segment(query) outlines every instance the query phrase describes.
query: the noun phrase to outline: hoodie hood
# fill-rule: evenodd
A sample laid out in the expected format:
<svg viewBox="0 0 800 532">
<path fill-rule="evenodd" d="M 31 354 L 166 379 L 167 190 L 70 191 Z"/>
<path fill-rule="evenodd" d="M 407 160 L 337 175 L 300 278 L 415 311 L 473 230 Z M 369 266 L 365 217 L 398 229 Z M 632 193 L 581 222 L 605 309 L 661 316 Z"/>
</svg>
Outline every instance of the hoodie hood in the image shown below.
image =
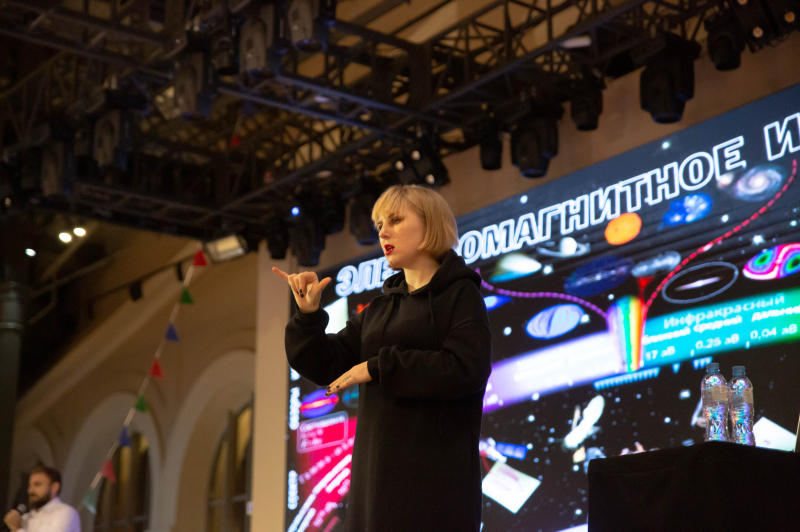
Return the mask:
<svg viewBox="0 0 800 532">
<path fill-rule="evenodd" d="M 446 253 L 442 262 L 428 284 L 413 292 L 412 295 L 423 294 L 427 292 L 439 292 L 444 290 L 453 283 L 462 279 L 470 279 L 480 290 L 481 284 L 481 277 L 476 271 L 466 265 L 464 259 L 451 249 Z M 403 296 L 409 295 L 404 270 L 390 277 L 384 282 L 383 289 L 384 294 L 389 295 L 395 294 Z"/>
</svg>

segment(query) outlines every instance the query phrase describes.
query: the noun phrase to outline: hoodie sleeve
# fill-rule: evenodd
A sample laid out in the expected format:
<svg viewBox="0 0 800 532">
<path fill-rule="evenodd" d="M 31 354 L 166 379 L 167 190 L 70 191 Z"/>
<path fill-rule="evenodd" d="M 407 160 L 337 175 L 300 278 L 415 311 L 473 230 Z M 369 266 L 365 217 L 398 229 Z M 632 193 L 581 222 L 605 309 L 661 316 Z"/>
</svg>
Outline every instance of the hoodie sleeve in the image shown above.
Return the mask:
<svg viewBox="0 0 800 532">
<path fill-rule="evenodd" d="M 360 362 L 361 332 L 365 311 L 347 321 L 345 328 L 335 334 L 326 334 L 325 330 L 329 321 L 328 313 L 322 308 L 313 313 L 304 314 L 293 304 L 296 312 L 287 325 L 285 336 L 285 348 L 289 365 L 305 378 L 320 386 L 326 386 Z"/>
<path fill-rule="evenodd" d="M 461 290 L 453 302 L 455 306 L 452 321 L 444 338 L 441 350 L 404 349 L 399 346 L 384 346 L 367 362 L 369 373 L 390 395 L 400 398 L 429 398 L 452 399 L 474 394 L 485 387 L 491 372 L 492 345 L 487 313 L 483 299 L 475 286 L 471 285 L 469 289 Z"/>
</svg>

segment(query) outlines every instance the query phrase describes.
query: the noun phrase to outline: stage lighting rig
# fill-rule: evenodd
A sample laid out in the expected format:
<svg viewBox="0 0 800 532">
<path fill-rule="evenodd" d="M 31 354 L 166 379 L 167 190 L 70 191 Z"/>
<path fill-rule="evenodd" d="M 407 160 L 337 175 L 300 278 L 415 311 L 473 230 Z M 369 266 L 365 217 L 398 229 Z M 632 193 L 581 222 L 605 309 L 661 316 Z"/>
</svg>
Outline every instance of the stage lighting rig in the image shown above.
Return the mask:
<svg viewBox="0 0 800 532">
<path fill-rule="evenodd" d="M 270 67 L 271 60 L 286 52 L 286 45 L 285 26 L 281 17 L 278 4 L 261 5 L 255 1 L 255 6 L 247 15 L 240 31 L 239 41 L 240 73 L 253 76 L 265 73 Z"/>
<path fill-rule="evenodd" d="M 442 161 L 432 139 L 424 139 L 419 145 L 403 153 L 395 159 L 393 165 L 401 184 L 415 184 L 435 188 L 444 186 L 450 183 L 449 173 Z"/>
<path fill-rule="evenodd" d="M 556 104 L 542 104 L 536 106 L 518 122 L 512 132 L 511 146 L 512 164 L 518 167 L 522 176 L 528 178 L 536 178 L 546 176 L 550 160 L 558 155 L 558 121 L 563 115 L 563 108 Z"/>
<path fill-rule="evenodd" d="M 305 209 L 301 208 L 300 214 L 293 218 L 293 222 L 290 230 L 290 245 L 293 254 L 297 259 L 298 265 L 308 267 L 316 267 L 319 263 L 320 255 L 325 247 L 325 232 L 321 225 L 320 221 L 309 214 Z"/>
<path fill-rule="evenodd" d="M 587 78 L 575 91 L 571 100 L 570 110 L 572 119 L 579 131 L 591 131 L 597 129 L 600 115 L 603 109 L 603 97 L 602 93 L 604 86 L 602 79 L 598 79 L 593 76 Z"/>
<path fill-rule="evenodd" d="M 631 52 L 637 64 L 647 64 L 640 76 L 640 103 L 642 110 L 649 112 L 656 123 L 673 123 L 681 120 L 686 101 L 694 97 L 694 61 L 700 54 L 700 45 L 693 41 L 688 41 L 670 33 L 658 35 Z"/>
<path fill-rule="evenodd" d="M 43 196 L 70 195 L 77 173 L 76 160 L 72 143 L 53 141 L 42 146 L 41 163 L 41 187 Z"/>
<path fill-rule="evenodd" d="M 327 46 L 330 27 L 335 18 L 336 6 L 336 0 L 289 0 L 286 9 L 286 19 L 290 38 L 296 49 L 303 52 L 316 53 L 324 50 Z"/>
<path fill-rule="evenodd" d="M 369 246 L 377 244 L 379 240 L 377 231 L 371 217 L 373 206 L 378 197 L 371 193 L 362 191 L 356 194 L 351 201 L 350 208 L 349 229 L 351 233 L 355 238 L 358 245 Z"/>
<path fill-rule="evenodd" d="M 216 77 L 207 53 L 201 52 L 196 52 L 187 55 L 180 64 L 174 83 L 174 102 L 181 115 L 187 119 L 201 115 L 207 118 L 210 114 L 210 108 L 215 95 L 213 88 Z"/>
<path fill-rule="evenodd" d="M 285 223 L 281 221 L 275 221 L 268 231 L 267 238 L 267 245 L 270 255 L 273 260 L 284 260 L 289 246 L 289 231 Z"/>
<path fill-rule="evenodd" d="M 114 167 L 124 169 L 127 165 L 128 158 L 133 149 L 134 140 L 138 127 L 134 113 L 117 109 L 108 112 L 96 121 L 94 129 L 93 156 L 95 161 L 100 169 Z"/>
<path fill-rule="evenodd" d="M 482 169 L 488 171 L 497 170 L 502 167 L 503 140 L 501 123 L 495 119 L 488 119 L 483 125 L 479 127 L 480 141 L 480 159 Z"/>
<path fill-rule="evenodd" d="M 726 71 L 738 68 L 741 63 L 741 54 L 745 47 L 745 34 L 737 22 L 731 11 L 726 10 L 705 21 L 705 28 L 708 33 L 707 46 L 709 57 L 719 71 Z"/>
</svg>

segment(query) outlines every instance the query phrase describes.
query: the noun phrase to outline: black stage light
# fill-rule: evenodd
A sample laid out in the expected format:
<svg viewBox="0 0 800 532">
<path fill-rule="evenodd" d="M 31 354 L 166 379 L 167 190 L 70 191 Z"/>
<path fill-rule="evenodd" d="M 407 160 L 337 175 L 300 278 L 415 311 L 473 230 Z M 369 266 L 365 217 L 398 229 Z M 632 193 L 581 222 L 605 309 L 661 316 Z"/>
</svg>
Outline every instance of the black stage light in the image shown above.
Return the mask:
<svg viewBox="0 0 800 532">
<path fill-rule="evenodd" d="M 700 47 L 695 41 L 688 41 L 672 34 L 661 34 L 640 46 L 635 52 L 638 64 L 647 64 L 640 76 L 640 103 L 642 110 L 649 112 L 656 123 L 674 123 L 681 119 L 686 102 L 694 97 L 694 60 L 699 56 Z"/>
<path fill-rule="evenodd" d="M 239 59 L 236 53 L 233 38 L 229 34 L 219 36 L 215 39 L 212 45 L 211 56 L 211 63 L 218 76 L 229 75 L 234 75 L 238 73 L 239 67 L 238 63 Z"/>
<path fill-rule="evenodd" d="M 290 245 L 293 254 L 297 259 L 298 265 L 308 267 L 316 267 L 319 263 L 320 255 L 325 246 L 325 231 L 323 230 L 319 221 L 302 210 L 299 215 L 294 218 L 294 222 L 290 230 Z"/>
<path fill-rule="evenodd" d="M 296 49 L 303 52 L 316 53 L 324 50 L 327 46 L 330 27 L 335 20 L 336 0 L 289 0 L 286 10 L 286 19 L 290 37 Z"/>
<path fill-rule="evenodd" d="M 563 108 L 558 104 L 557 106 L 547 106 L 535 109 L 520 120 L 512 134 L 511 145 L 512 163 L 518 167 L 522 176 L 528 178 L 536 178 L 546 176 L 550 160 L 558 155 L 558 137 L 557 122 L 563 114 Z"/>
<path fill-rule="evenodd" d="M 274 260 L 281 260 L 285 259 L 289 245 L 289 232 L 287 226 L 283 223 L 276 222 L 268 232 L 267 241 L 267 246 L 270 253 L 270 257 Z"/>
<path fill-rule="evenodd" d="M 490 120 L 483 125 L 480 129 L 480 157 L 481 165 L 484 170 L 499 170 L 502 166 L 502 158 L 503 148 L 502 131 L 500 123 L 496 120 Z"/>
<path fill-rule="evenodd" d="M 571 116 L 579 131 L 589 131 L 597 129 L 600 115 L 603 109 L 602 82 L 593 80 L 581 86 L 574 94 L 571 100 Z"/>
<path fill-rule="evenodd" d="M 344 229 L 346 216 L 346 207 L 341 197 L 333 191 L 323 191 L 317 200 L 320 224 L 326 235 L 331 235 L 339 232 Z"/>
<path fill-rule="evenodd" d="M 778 36 L 784 36 L 793 30 L 798 29 L 800 9 L 800 0 L 763 0 L 768 12 L 771 16 L 772 20 L 776 27 L 776 32 Z"/>
<path fill-rule="evenodd" d="M 374 245 L 378 243 L 378 233 L 372 220 L 372 210 L 377 197 L 370 193 L 361 192 L 355 195 L 350 205 L 350 210 L 349 229 L 359 245 L 366 246 Z"/>
<path fill-rule="evenodd" d="M 726 71 L 738 68 L 741 63 L 741 54 L 745 47 L 745 35 L 730 11 L 725 11 L 705 21 L 705 27 L 708 33 L 707 46 L 709 57 L 719 71 Z"/>
</svg>

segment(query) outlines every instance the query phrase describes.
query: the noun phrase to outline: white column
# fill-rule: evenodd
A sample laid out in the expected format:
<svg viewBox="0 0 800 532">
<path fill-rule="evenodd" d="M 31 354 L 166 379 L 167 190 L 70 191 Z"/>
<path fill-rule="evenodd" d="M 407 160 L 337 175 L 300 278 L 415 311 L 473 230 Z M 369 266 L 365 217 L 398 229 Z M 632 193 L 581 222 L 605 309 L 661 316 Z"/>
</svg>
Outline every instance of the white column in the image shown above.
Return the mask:
<svg viewBox="0 0 800 532">
<path fill-rule="evenodd" d="M 290 312 L 290 294 L 287 283 L 272 272 L 271 268 L 275 266 L 287 272 L 291 271 L 290 259 L 279 261 L 271 260 L 265 241 L 259 246 L 257 282 L 256 344 L 253 454 L 252 491 L 253 510 L 251 521 L 251 531 L 284 531 L 284 516 L 286 508 L 286 448 L 288 389 L 287 383 L 288 369 L 284 345 L 284 333 Z"/>
</svg>

